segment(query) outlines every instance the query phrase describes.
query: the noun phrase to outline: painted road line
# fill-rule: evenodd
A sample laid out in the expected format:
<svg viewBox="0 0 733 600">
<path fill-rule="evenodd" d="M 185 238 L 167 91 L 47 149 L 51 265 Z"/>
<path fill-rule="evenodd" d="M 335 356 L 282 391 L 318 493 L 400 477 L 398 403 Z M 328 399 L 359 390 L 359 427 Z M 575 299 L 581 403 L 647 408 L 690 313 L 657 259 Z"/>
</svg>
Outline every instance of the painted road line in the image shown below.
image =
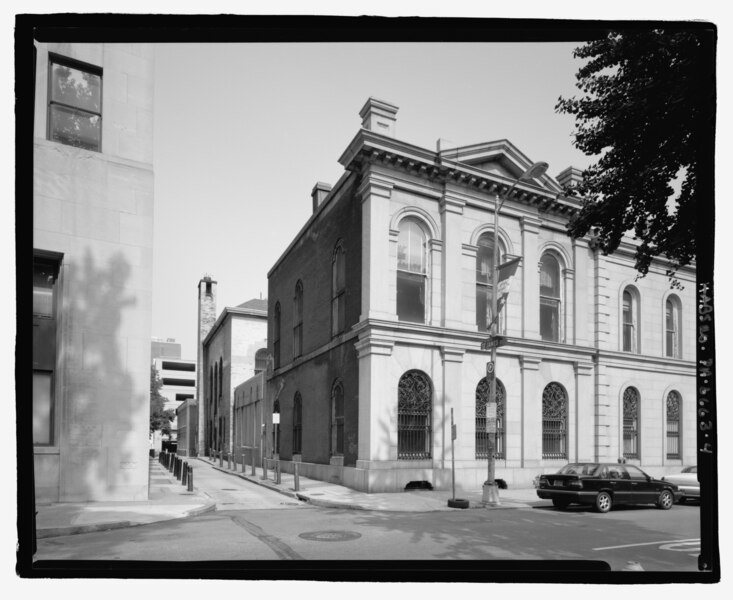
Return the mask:
<svg viewBox="0 0 733 600">
<path fill-rule="evenodd" d="M 674 540 L 669 540 L 649 542 L 614 546 L 609 547 L 593 548 L 592 550 L 596 551 L 616 549 L 627 548 L 639 546 L 653 545 L 664 544 L 673 544 L 687 542 L 700 542 L 699 538 L 692 538 L 694 539 Z"/>
</svg>

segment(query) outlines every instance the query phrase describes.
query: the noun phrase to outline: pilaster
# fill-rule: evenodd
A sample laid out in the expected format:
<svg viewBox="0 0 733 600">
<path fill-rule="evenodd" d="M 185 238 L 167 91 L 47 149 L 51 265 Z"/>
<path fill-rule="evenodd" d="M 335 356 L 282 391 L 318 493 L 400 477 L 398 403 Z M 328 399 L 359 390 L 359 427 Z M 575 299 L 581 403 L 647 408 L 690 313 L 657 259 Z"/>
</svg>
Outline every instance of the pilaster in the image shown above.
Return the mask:
<svg viewBox="0 0 733 600">
<path fill-rule="evenodd" d="M 442 306 L 440 326 L 450 328 L 457 328 L 462 326 L 462 277 L 461 260 L 462 256 L 461 247 L 461 224 L 465 201 L 446 190 L 440 202 L 441 225 L 444 245 L 442 256 L 442 284 L 441 288 Z"/>
<path fill-rule="evenodd" d="M 541 395 L 539 377 L 540 359 L 532 357 L 520 356 L 521 384 L 521 419 L 522 425 L 521 430 L 522 434 L 521 447 L 521 467 L 532 467 L 541 465 L 542 414 Z"/>
<path fill-rule="evenodd" d="M 441 347 L 441 354 L 443 370 L 443 384 L 441 394 L 441 402 L 436 402 L 433 413 L 435 421 L 434 429 L 436 437 L 440 434 L 441 439 L 436 448 L 435 459 L 441 461 L 440 468 L 450 468 L 451 424 L 451 407 L 453 411 L 453 419 L 458 431 L 458 437 L 455 442 L 456 459 L 463 459 L 461 440 L 470 433 L 461 430 L 463 404 L 462 399 L 462 368 L 465 350 L 446 347 Z"/>
<path fill-rule="evenodd" d="M 539 324 L 539 274 L 535 265 L 539 263 L 538 247 L 540 220 L 533 216 L 524 216 L 519 219 L 522 239 L 522 254 L 523 258 L 522 273 L 522 312 L 521 321 L 522 337 L 530 339 L 540 339 Z"/>
<path fill-rule="evenodd" d="M 575 270 L 567 268 L 562 271 L 563 279 L 563 283 L 565 288 L 563 297 L 566 305 L 563 311 L 563 338 L 566 344 L 575 344 L 575 321 L 574 317 L 575 305 Z"/>
<path fill-rule="evenodd" d="M 589 301 L 591 289 L 589 285 L 591 282 L 588 271 L 590 261 L 588 244 L 585 239 L 572 240 L 573 259 L 576 270 L 574 282 L 573 298 L 574 302 L 573 320 L 574 324 L 574 344 L 582 346 L 589 346 L 593 340 L 591 328 L 593 322 L 589 317 Z"/>
<path fill-rule="evenodd" d="M 594 365 L 590 363 L 574 362 L 575 391 L 574 406 L 574 422 L 573 426 L 575 443 L 574 460 L 581 461 L 591 461 L 595 459 L 595 428 L 589 428 L 588 424 L 594 422 L 595 418 L 594 388 L 593 381 Z"/>
</svg>

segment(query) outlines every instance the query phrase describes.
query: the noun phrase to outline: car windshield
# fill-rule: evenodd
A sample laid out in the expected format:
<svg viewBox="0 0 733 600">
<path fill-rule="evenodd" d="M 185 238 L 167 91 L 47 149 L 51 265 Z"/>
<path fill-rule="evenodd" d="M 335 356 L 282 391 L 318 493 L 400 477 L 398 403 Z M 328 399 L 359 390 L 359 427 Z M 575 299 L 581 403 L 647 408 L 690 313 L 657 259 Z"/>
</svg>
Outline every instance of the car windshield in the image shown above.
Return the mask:
<svg viewBox="0 0 733 600">
<path fill-rule="evenodd" d="M 564 466 L 558 473 L 559 474 L 589 475 L 593 475 L 596 470 L 598 469 L 599 465 L 594 463 L 586 463 L 584 464 L 569 464 Z"/>
<path fill-rule="evenodd" d="M 697 473 L 697 467 L 695 466 L 690 466 L 692 467 L 687 467 L 682 470 L 681 472 L 684 473 Z"/>
</svg>

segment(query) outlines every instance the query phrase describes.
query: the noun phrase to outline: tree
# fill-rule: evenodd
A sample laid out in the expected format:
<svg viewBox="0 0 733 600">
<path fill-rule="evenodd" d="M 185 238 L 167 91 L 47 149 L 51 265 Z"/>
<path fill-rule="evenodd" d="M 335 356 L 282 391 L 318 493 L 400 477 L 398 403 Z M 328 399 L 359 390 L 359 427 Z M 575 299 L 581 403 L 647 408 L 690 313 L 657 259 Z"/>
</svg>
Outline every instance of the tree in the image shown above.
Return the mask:
<svg viewBox="0 0 733 600">
<path fill-rule="evenodd" d="M 160 431 L 166 435 L 170 435 L 171 430 L 170 425 L 175 417 L 175 413 L 172 409 L 164 410 L 165 398 L 160 394 L 160 390 L 163 384 L 159 377 L 155 367 L 151 365 L 150 396 L 150 432 Z"/>
<path fill-rule="evenodd" d="M 577 86 L 586 96 L 559 100 L 555 111 L 574 115 L 576 120 L 575 146 L 588 155 L 601 157 L 583 173 L 583 180 L 574 191 L 583 199 L 582 208 L 568 226 L 570 235 L 578 239 L 593 230 L 596 242 L 605 255 L 616 251 L 624 234 L 629 232 L 638 243 L 634 266 L 643 277 L 655 256 L 667 258 L 667 274 L 677 287 L 675 273 L 696 258 L 696 225 L 700 201 L 712 201 L 700 192 L 709 185 L 704 145 L 713 139 L 714 75 L 708 31 L 649 29 L 608 33 L 604 38 L 588 42 L 574 51 L 574 57 L 588 60 L 577 72 Z"/>
</svg>

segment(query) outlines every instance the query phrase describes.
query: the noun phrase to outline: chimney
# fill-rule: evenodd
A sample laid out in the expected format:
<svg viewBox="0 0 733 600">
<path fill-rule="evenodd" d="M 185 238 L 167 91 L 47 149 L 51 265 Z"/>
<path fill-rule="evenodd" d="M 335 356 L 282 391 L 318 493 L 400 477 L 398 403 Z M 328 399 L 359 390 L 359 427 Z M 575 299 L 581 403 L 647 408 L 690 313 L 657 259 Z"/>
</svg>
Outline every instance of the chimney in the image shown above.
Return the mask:
<svg viewBox="0 0 733 600">
<path fill-rule="evenodd" d="M 582 180 L 582 171 L 571 166 L 570 166 L 557 175 L 556 179 L 563 188 L 569 188 L 576 187 Z"/>
<path fill-rule="evenodd" d="M 370 96 L 359 113 L 362 118 L 362 128 L 384 135 L 395 138 L 395 124 L 396 120 L 395 116 L 398 110 L 398 107 Z"/>
<path fill-rule="evenodd" d="M 313 206 L 313 212 L 315 213 L 317 209 L 326 197 L 331 190 L 332 186 L 326 183 L 321 182 L 317 182 L 313 188 L 311 193 Z"/>
</svg>

